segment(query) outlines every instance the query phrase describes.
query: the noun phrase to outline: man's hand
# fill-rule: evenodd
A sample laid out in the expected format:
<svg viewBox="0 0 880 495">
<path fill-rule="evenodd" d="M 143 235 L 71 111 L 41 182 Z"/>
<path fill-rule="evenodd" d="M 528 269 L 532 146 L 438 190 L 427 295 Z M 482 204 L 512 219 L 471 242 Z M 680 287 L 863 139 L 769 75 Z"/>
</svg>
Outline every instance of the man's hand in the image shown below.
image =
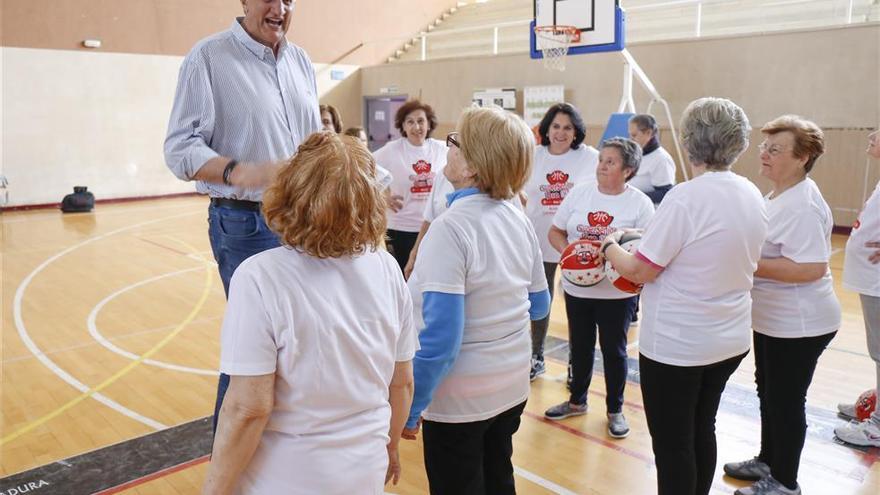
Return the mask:
<svg viewBox="0 0 880 495">
<path fill-rule="evenodd" d="M 250 190 L 259 190 L 264 189 L 271 184 L 278 172 L 284 164 L 284 162 L 266 162 L 262 163 L 244 162 L 237 164 L 229 175 L 229 181 L 234 186 Z"/>
<path fill-rule="evenodd" d="M 389 461 L 385 479 L 385 484 L 391 481 L 393 485 L 397 485 L 401 474 L 401 466 L 399 456 L 399 452 L 397 448 L 393 447 L 389 444 L 387 448 L 388 457 Z"/>
</svg>

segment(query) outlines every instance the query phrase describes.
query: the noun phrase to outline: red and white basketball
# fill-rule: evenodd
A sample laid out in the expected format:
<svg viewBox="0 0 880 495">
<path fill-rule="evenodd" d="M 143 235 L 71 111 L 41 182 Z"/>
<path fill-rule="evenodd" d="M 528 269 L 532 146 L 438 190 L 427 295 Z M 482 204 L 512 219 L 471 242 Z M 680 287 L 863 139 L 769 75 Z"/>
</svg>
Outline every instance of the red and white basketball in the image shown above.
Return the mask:
<svg viewBox="0 0 880 495">
<path fill-rule="evenodd" d="M 588 287 L 596 285 L 605 277 L 604 260 L 599 251 L 599 242 L 587 240 L 577 240 L 566 247 L 561 255 L 560 266 L 563 277 L 572 284 L 582 287 Z"/>
<path fill-rule="evenodd" d="M 864 392 L 860 395 L 855 405 L 856 420 L 861 421 L 868 419 L 877 407 L 877 395 L 876 390 L 872 389 Z"/>
<path fill-rule="evenodd" d="M 605 266 L 605 274 L 609 281 L 618 289 L 626 293 L 638 294 L 642 289 L 643 285 L 635 283 L 623 277 L 615 270 L 610 261 L 606 261 Z M 625 250 L 631 254 L 635 253 L 641 240 L 641 234 L 637 232 L 628 232 L 623 234 L 619 241 L 619 245 Z"/>
</svg>

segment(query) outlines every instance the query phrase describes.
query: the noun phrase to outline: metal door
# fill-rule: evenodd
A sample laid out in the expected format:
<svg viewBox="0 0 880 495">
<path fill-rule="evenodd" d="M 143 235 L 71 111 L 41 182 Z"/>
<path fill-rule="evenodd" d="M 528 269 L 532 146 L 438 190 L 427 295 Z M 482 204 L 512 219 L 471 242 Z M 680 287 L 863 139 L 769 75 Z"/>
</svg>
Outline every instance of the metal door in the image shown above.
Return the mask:
<svg viewBox="0 0 880 495">
<path fill-rule="evenodd" d="M 397 95 L 395 96 L 372 96 L 364 97 L 365 103 L 364 107 L 366 113 L 365 118 L 368 141 L 368 147 L 372 152 L 384 146 L 389 141 L 400 136 L 394 125 L 394 118 L 397 111 L 407 100 L 407 95 Z"/>
</svg>

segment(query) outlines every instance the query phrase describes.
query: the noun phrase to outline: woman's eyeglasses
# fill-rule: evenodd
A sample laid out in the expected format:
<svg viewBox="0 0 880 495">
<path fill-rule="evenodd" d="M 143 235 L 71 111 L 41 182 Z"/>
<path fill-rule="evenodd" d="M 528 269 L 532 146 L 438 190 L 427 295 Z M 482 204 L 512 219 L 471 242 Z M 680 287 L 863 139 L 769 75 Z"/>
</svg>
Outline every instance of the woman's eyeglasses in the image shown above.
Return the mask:
<svg viewBox="0 0 880 495">
<path fill-rule="evenodd" d="M 458 138 L 458 133 L 456 132 L 452 132 L 447 135 L 446 139 L 446 143 L 447 147 L 451 147 L 454 146 L 460 149 L 461 147 L 459 142 L 457 138 Z"/>
</svg>

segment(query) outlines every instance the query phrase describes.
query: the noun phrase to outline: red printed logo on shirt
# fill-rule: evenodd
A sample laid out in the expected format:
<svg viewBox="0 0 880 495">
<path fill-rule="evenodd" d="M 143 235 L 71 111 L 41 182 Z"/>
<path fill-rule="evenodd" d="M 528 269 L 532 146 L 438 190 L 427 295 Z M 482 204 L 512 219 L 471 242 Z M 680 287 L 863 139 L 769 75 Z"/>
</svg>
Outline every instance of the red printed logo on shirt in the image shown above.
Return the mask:
<svg viewBox="0 0 880 495">
<path fill-rule="evenodd" d="M 580 239 L 588 239 L 598 241 L 603 240 L 609 233 L 613 232 L 617 229 L 610 226 L 614 218 L 612 215 L 604 211 L 595 211 L 587 213 L 587 225 L 581 224 L 577 226 L 577 230 L 580 234 Z"/>
<path fill-rule="evenodd" d="M 558 206 L 562 201 L 574 185 L 568 182 L 569 174 L 562 172 L 559 169 L 547 174 L 546 177 L 548 184 L 539 186 L 539 190 L 545 195 L 541 200 L 542 206 Z"/>
<path fill-rule="evenodd" d="M 432 164 L 422 160 L 420 160 L 412 165 L 415 174 L 408 176 L 412 183 L 410 190 L 413 193 L 429 193 L 432 189 L 434 177 L 437 175 L 432 171 Z"/>
</svg>

